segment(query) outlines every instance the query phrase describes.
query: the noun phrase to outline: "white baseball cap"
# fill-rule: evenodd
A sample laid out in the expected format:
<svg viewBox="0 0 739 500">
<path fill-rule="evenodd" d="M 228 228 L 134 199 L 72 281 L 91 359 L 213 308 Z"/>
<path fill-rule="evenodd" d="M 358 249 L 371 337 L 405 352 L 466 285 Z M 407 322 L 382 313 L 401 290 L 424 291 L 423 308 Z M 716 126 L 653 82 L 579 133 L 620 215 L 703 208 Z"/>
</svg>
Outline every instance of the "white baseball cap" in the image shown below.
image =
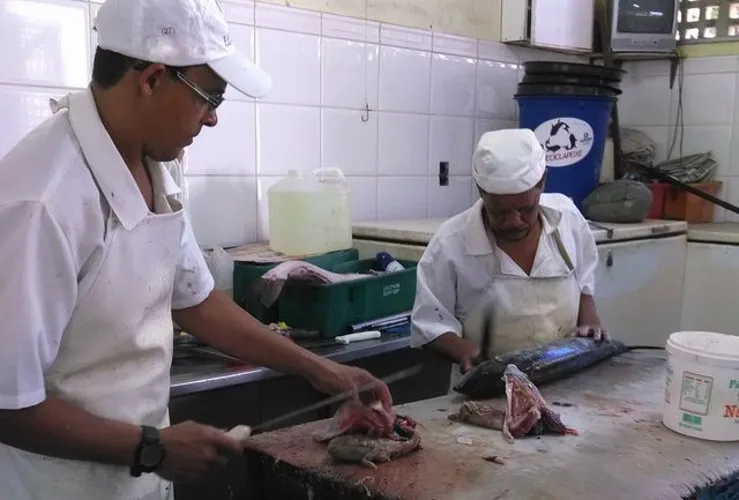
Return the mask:
<svg viewBox="0 0 739 500">
<path fill-rule="evenodd" d="M 520 194 L 532 188 L 542 179 L 546 167 L 545 152 L 534 133 L 529 129 L 504 129 L 487 132 L 480 138 L 473 157 L 473 177 L 478 186 L 484 191 L 491 194 Z"/>
<path fill-rule="evenodd" d="M 227 22 L 217 0 L 106 0 L 99 10 L 94 23 L 99 47 L 114 52 L 143 61 L 177 67 L 207 65 L 219 76 L 242 93 L 251 97 L 263 97 L 271 88 L 271 78 L 248 59 L 237 52 L 231 41 Z"/>
</svg>

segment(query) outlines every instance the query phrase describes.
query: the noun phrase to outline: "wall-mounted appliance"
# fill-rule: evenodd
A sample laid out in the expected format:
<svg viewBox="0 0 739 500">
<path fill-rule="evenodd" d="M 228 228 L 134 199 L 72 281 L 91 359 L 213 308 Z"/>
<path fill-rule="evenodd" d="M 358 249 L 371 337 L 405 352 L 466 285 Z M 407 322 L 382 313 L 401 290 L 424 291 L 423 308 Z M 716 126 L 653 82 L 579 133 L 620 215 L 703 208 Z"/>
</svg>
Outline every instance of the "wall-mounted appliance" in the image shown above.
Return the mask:
<svg viewBox="0 0 739 500">
<path fill-rule="evenodd" d="M 677 45 L 678 13 L 680 9 L 680 0 L 609 0 L 611 17 L 611 32 L 610 43 L 612 52 L 660 52 L 669 53 L 675 51 Z"/>
</svg>

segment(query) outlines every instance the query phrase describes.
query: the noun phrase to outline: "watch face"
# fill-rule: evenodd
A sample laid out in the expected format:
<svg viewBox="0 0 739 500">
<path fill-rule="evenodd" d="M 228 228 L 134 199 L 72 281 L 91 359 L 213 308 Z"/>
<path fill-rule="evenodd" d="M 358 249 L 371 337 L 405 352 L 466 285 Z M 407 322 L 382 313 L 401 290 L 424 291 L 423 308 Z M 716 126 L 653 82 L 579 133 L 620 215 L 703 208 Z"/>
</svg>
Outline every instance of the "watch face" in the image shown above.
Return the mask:
<svg viewBox="0 0 739 500">
<path fill-rule="evenodd" d="M 141 463 L 144 467 L 152 467 L 157 465 L 160 461 L 162 456 L 161 449 L 157 446 L 144 446 L 141 451 L 140 459 Z"/>
</svg>

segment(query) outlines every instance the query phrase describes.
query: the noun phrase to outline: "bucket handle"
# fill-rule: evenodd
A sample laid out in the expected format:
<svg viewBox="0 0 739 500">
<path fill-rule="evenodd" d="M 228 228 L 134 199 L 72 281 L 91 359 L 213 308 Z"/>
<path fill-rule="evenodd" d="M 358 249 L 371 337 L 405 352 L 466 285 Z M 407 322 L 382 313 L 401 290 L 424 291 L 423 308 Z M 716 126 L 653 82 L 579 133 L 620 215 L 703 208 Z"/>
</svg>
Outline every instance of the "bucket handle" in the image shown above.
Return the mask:
<svg viewBox="0 0 739 500">
<path fill-rule="evenodd" d="M 345 177 L 342 170 L 336 167 L 323 167 L 315 169 L 311 173 L 317 178 L 319 182 L 327 182 L 332 183 L 345 181 Z"/>
</svg>

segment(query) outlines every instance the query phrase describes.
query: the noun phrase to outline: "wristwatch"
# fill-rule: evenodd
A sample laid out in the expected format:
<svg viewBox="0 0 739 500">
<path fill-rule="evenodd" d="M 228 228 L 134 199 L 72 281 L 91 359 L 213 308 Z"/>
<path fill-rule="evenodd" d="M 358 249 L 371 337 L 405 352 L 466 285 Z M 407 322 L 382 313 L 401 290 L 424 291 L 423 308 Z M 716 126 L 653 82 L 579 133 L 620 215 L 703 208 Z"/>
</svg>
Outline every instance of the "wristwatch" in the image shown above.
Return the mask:
<svg viewBox="0 0 739 500">
<path fill-rule="evenodd" d="M 142 426 L 142 432 L 140 441 L 134 453 L 134 461 L 132 466 L 130 472 L 133 477 L 138 477 L 145 473 L 149 473 L 153 472 L 157 469 L 164 459 L 165 451 L 160 441 L 158 428 L 148 426 Z"/>
</svg>

